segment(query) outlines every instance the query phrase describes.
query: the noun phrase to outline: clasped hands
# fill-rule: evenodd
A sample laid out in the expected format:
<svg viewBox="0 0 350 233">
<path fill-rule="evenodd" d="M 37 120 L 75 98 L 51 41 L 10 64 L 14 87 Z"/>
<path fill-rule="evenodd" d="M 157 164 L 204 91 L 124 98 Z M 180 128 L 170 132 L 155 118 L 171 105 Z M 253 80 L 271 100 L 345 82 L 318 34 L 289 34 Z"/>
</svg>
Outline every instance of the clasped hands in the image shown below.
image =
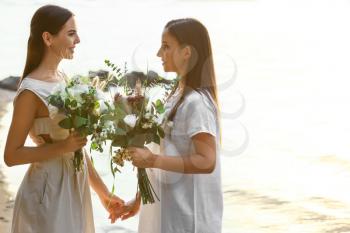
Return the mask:
<svg viewBox="0 0 350 233">
<path fill-rule="evenodd" d="M 118 197 L 114 195 L 102 202 L 109 213 L 109 218 L 113 224 L 117 219 L 125 220 L 137 214 L 140 208 L 141 198 L 139 193 L 137 193 L 136 197 L 132 200 L 126 203 Z M 148 148 L 129 147 L 128 150 L 131 156 L 133 165 L 140 168 L 147 168 L 154 167 L 155 159 L 156 161 L 157 156 L 151 152 Z"/>
<path fill-rule="evenodd" d="M 109 218 L 111 221 L 111 223 L 115 223 L 116 220 L 120 218 L 121 220 L 125 220 L 137 214 L 140 208 L 140 204 L 141 200 L 139 194 L 137 194 L 135 198 L 130 201 L 126 203 L 121 199 L 115 195 L 111 195 L 111 196 L 101 201 L 105 208 L 109 213 Z"/>
</svg>

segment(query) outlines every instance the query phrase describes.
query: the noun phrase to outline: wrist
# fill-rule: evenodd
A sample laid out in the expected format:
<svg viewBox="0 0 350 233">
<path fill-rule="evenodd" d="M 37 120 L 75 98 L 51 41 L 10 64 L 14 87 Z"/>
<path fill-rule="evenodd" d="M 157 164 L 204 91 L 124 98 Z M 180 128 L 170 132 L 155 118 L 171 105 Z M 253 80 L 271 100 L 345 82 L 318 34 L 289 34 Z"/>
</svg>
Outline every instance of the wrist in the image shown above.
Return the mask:
<svg viewBox="0 0 350 233">
<path fill-rule="evenodd" d="M 61 140 L 57 142 L 57 146 L 58 150 L 60 150 L 61 153 L 65 153 L 69 152 L 67 149 L 66 145 L 67 145 L 65 138 L 64 140 Z"/>
<path fill-rule="evenodd" d="M 153 168 L 161 168 L 162 158 L 162 156 L 155 154 L 153 154 Z"/>
</svg>

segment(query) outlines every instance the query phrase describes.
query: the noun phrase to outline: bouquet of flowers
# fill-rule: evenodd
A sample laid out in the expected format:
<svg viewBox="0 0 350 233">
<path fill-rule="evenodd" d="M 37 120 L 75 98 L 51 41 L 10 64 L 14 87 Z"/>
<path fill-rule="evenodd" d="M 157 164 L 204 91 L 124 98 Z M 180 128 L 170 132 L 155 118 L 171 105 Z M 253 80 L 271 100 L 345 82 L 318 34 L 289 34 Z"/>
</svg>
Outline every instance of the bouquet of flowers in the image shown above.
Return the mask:
<svg viewBox="0 0 350 233">
<path fill-rule="evenodd" d="M 127 149 L 129 146 L 138 147 L 143 147 L 150 143 L 160 144 L 160 139 L 165 136 L 162 126 L 164 107 L 164 101 L 158 99 L 152 102 L 149 98 L 143 95 L 147 88 L 160 85 L 156 84 L 162 79 L 154 78 L 151 85 L 150 80 L 146 78 L 142 81 L 138 78 L 132 82 L 128 79 L 128 75 L 140 75 L 144 73 L 140 72 L 132 72 L 126 75 L 126 67 L 124 70 L 124 75 L 118 67 L 108 61 L 104 62 L 115 71 L 116 75 L 106 78 L 111 81 L 106 84 L 120 89 L 123 95 L 118 93 L 114 95 L 112 102 L 106 103 L 108 111 L 101 115 L 100 119 L 92 138 L 92 149 L 102 151 L 101 142 L 107 140 L 111 140 L 110 151 L 111 161 L 110 165 L 112 174 L 114 177 L 116 172 L 121 172 L 120 167 L 124 166 L 124 162 L 132 160 Z M 151 184 L 144 168 L 137 168 L 138 188 L 143 204 L 154 203 L 155 197 L 159 200 Z M 112 149 L 117 147 L 117 151 Z M 129 86 L 131 82 L 133 87 Z"/>
<path fill-rule="evenodd" d="M 108 109 L 104 95 L 102 91 L 105 87 L 106 83 L 99 83 L 97 78 L 92 81 L 89 77 L 79 76 L 75 76 L 66 83 L 58 86 L 54 92 L 47 98 L 51 109 L 54 108 L 54 112 L 60 112 L 64 114 L 65 118 L 59 122 L 60 127 L 79 132 L 83 137 L 93 134 L 96 130 L 101 115 L 108 110 Z M 83 153 L 81 149 L 74 152 L 73 164 L 76 172 L 82 171 L 83 166 Z"/>
<path fill-rule="evenodd" d="M 119 120 L 117 126 L 121 131 L 113 135 L 112 146 L 119 148 L 112 157 L 112 161 L 114 165 L 113 170 L 119 171 L 118 166 L 124 166 L 124 160 L 130 161 L 130 157 L 126 148 L 130 146 L 139 147 L 143 147 L 148 144 L 154 142 L 152 143 L 160 144 L 160 138 L 164 138 L 164 132 L 161 126 L 162 122 L 162 114 L 164 111 L 164 107 L 161 99 L 151 103 L 148 98 L 146 98 L 140 95 L 129 96 L 126 98 L 128 106 L 132 108 L 125 108 L 121 95 L 116 94 L 114 105 L 118 110 L 126 113 L 122 115 L 123 119 Z M 158 198 L 149 180 L 146 172 L 144 168 L 138 168 L 138 186 L 143 204 L 154 203 L 154 198 L 153 194 Z M 128 110 L 132 111 L 127 114 Z"/>
</svg>

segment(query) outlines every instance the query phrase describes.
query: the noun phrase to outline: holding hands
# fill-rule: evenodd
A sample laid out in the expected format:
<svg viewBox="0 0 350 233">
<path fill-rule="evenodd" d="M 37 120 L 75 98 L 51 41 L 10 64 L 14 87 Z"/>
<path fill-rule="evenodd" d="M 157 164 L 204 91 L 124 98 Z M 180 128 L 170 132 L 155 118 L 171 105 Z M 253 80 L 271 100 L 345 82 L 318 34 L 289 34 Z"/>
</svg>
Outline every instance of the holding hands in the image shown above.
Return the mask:
<svg viewBox="0 0 350 233">
<path fill-rule="evenodd" d="M 125 203 L 122 201 L 123 205 L 118 205 L 121 203 L 116 200 L 118 199 L 122 200 L 115 196 L 113 197 L 117 198 L 115 199 L 115 203 L 110 205 L 109 208 L 106 208 L 110 214 L 109 219 L 111 219 L 111 223 L 113 223 L 119 218 L 121 218 L 121 220 L 125 220 L 136 215 L 138 212 L 140 208 L 141 199 L 139 193 L 138 193 L 134 199 L 129 201 L 130 202 Z"/>
</svg>

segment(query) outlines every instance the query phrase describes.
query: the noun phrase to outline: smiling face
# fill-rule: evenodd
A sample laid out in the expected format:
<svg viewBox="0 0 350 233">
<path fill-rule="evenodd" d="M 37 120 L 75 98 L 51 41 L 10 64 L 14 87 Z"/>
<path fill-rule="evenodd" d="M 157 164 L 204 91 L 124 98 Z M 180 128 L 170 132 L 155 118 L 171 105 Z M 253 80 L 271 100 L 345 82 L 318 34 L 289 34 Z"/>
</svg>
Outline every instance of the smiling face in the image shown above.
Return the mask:
<svg viewBox="0 0 350 233">
<path fill-rule="evenodd" d="M 43 34 L 47 33 L 45 37 L 45 35 L 43 35 L 45 43 L 46 43 L 47 47 L 47 49 L 58 57 L 62 59 L 72 59 L 74 54 L 74 49 L 76 45 L 80 42 L 80 39 L 77 33 L 77 30 L 75 20 L 73 15 L 63 26 L 62 28 L 57 35 L 52 35 L 48 33 L 46 32 Z"/>
<path fill-rule="evenodd" d="M 167 29 L 165 29 L 162 35 L 162 41 L 160 49 L 158 51 L 157 56 L 161 58 L 163 67 L 165 72 L 176 72 L 177 74 L 181 74 L 184 70 L 186 65 L 187 57 L 186 51 L 186 47 L 181 46 L 174 36 L 171 35 Z"/>
</svg>

